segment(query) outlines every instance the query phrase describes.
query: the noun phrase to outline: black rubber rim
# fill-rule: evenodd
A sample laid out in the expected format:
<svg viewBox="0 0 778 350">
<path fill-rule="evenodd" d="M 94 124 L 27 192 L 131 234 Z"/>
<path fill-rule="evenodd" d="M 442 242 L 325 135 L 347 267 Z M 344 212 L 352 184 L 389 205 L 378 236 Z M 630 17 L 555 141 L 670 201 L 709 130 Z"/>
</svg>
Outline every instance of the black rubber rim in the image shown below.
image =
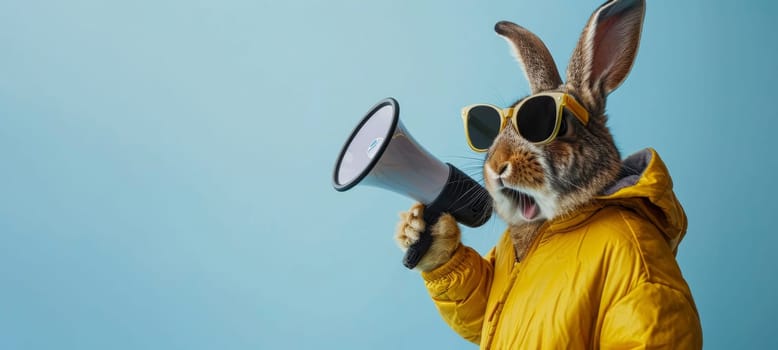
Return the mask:
<svg viewBox="0 0 778 350">
<path fill-rule="evenodd" d="M 381 147 L 365 169 L 353 180 L 344 184 L 338 183 L 338 175 L 340 166 L 344 155 L 357 133 L 367 121 L 376 111 L 385 106 L 390 105 L 393 107 L 392 123 L 383 139 L 391 141 L 390 138 L 394 133 L 399 120 L 399 104 L 394 98 L 389 97 L 380 101 L 370 109 L 356 127 L 354 128 L 349 137 L 343 145 L 337 159 L 333 173 L 333 186 L 336 190 L 341 192 L 349 190 L 360 182 L 371 172 L 373 168 L 379 161 L 390 142 L 384 142 Z"/>
</svg>

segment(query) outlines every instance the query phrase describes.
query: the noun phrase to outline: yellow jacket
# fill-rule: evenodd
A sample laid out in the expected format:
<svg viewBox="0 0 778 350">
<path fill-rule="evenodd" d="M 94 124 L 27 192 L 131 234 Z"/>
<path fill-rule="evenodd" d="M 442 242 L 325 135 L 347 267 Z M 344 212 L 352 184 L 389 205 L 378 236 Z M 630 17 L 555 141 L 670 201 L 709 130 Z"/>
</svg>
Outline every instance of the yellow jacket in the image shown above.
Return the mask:
<svg viewBox="0 0 778 350">
<path fill-rule="evenodd" d="M 448 262 L 435 270 L 422 274 L 428 290 L 443 318 L 462 337 L 480 345 L 481 349 L 640 349 L 648 348 L 695 349 L 702 348 L 702 330 L 694 301 L 675 259 L 676 248 L 685 233 L 687 224 L 685 213 L 672 191 L 672 182 L 665 166 L 654 150 L 647 149 L 628 158 L 626 168 L 644 169 L 621 179 L 615 188 L 574 214 L 544 224 L 523 261 L 517 262 L 510 237 L 506 232 L 495 247 L 483 258 L 472 248 L 461 245 Z"/>
</svg>

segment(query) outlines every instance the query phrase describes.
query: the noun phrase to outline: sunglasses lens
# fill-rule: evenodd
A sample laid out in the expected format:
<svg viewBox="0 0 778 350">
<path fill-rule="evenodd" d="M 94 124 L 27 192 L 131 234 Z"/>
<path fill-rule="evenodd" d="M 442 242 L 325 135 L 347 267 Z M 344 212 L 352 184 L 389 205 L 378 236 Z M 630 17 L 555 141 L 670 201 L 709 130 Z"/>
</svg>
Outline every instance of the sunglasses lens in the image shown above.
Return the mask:
<svg viewBox="0 0 778 350">
<path fill-rule="evenodd" d="M 475 106 L 469 110 L 467 117 L 467 128 L 470 141 L 473 147 L 482 150 L 488 149 L 500 131 L 501 123 L 501 118 L 499 112 L 493 108 L 488 106 Z"/>
<path fill-rule="evenodd" d="M 555 99 L 549 96 L 536 96 L 525 101 L 517 113 L 518 118 L 516 120 L 519 131 L 524 138 L 531 142 L 541 142 L 547 140 L 553 133 L 556 123 L 557 112 Z"/>
</svg>

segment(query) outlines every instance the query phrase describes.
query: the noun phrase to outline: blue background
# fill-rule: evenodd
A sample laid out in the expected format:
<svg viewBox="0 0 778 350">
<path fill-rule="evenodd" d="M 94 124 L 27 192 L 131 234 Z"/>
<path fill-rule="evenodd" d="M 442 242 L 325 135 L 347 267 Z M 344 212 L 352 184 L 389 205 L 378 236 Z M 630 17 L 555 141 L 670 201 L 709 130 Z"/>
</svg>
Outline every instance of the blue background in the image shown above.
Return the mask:
<svg viewBox="0 0 778 350">
<path fill-rule="evenodd" d="M 366 110 L 381 98 L 394 95 L 401 103 L 404 123 L 431 152 L 477 176 L 480 163 L 464 142 L 459 111 L 463 105 L 479 102 L 505 105 L 528 93 L 526 80 L 503 40 L 493 33 L 493 23 L 505 19 L 524 25 L 544 39 L 563 71 L 582 27 L 600 1 L 315 1 L 165 0 L 132 2 L 7 0 L 0 2 L 0 349 L 324 349 L 475 348 L 457 337 L 439 318 L 417 274 L 404 269 L 392 236 L 398 213 L 411 205 L 409 198 L 365 186 L 342 194 L 331 189 L 331 168 L 343 141 Z M 669 165 L 691 224 L 677 257 L 695 297 L 704 326 L 706 349 L 778 348 L 775 246 L 775 130 L 778 47 L 773 22 L 778 15 L 776 2 L 697 1 L 649 1 L 640 51 L 630 77 L 608 100 L 612 131 L 624 155 L 652 145 Z M 481 228 L 465 230 L 464 242 L 486 253 L 505 227 L 497 218 Z"/>
</svg>

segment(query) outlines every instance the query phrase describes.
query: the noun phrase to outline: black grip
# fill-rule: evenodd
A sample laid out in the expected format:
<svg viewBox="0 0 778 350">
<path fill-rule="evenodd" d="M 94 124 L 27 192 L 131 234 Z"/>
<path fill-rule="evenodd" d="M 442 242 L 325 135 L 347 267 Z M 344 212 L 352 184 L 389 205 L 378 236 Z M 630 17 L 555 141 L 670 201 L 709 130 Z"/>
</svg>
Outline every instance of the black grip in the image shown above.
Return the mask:
<svg viewBox="0 0 778 350">
<path fill-rule="evenodd" d="M 425 229 L 420 234 L 419 239 L 410 246 L 405 253 L 403 260 L 403 265 L 409 269 L 413 269 L 430 248 L 432 241 L 432 237 L 430 231 L 431 227 L 436 223 L 441 214 L 441 213 L 425 208 L 422 216 L 425 223 Z"/>
<path fill-rule="evenodd" d="M 426 206 L 440 213 L 449 213 L 460 223 L 470 227 L 477 227 L 483 225 L 491 217 L 492 209 L 492 201 L 491 197 L 486 189 L 474 180 L 452 165 L 447 163 L 450 169 L 448 179 L 446 184 L 433 202 Z"/>
<path fill-rule="evenodd" d="M 487 191 L 474 180 L 452 165 L 448 164 L 450 170 L 447 182 L 434 201 L 426 205 L 423 215 L 425 223 L 425 229 L 420 235 L 419 240 L 408 248 L 403 259 L 403 265 L 410 269 L 414 268 L 429 249 L 432 243 L 431 228 L 438 220 L 442 213 L 449 213 L 459 222 L 470 227 L 476 227 L 482 225 L 490 218 L 492 210 L 491 198 Z"/>
</svg>

